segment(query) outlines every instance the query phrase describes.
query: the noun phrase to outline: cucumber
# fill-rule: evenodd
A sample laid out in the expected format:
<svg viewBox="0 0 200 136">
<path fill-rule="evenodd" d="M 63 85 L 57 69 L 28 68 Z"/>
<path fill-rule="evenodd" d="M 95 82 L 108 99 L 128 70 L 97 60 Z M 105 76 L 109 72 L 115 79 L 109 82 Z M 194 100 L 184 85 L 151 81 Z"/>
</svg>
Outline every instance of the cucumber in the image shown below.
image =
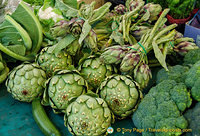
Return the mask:
<svg viewBox="0 0 200 136">
<path fill-rule="evenodd" d="M 32 106 L 32 112 L 34 119 L 36 122 L 38 126 L 45 136 L 61 136 L 61 133 L 59 131 L 51 121 L 48 117 L 42 105 L 41 104 L 40 99 L 35 99 L 34 101 L 33 99 Z"/>
</svg>

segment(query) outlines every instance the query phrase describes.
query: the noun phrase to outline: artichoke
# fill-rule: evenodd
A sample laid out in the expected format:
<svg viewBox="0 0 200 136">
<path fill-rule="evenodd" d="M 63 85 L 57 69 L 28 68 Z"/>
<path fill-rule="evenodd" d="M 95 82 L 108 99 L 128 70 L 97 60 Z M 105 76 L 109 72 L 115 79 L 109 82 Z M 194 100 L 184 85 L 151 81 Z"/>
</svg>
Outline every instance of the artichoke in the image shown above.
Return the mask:
<svg viewBox="0 0 200 136">
<path fill-rule="evenodd" d="M 100 91 L 100 97 L 106 101 L 108 105 L 111 110 L 116 116 L 116 117 L 121 119 L 125 118 L 130 115 L 136 110 L 137 106 L 137 105 L 142 97 L 142 94 L 136 82 L 132 80 L 132 79 L 130 76 L 126 75 L 112 75 L 105 79 L 101 84 L 98 91 Z"/>
<path fill-rule="evenodd" d="M 142 11 L 146 12 L 148 10 L 150 14 L 149 21 L 151 22 L 157 20 L 159 15 L 162 10 L 162 7 L 158 4 L 149 3 L 147 4 L 143 7 Z"/>
<path fill-rule="evenodd" d="M 106 48 L 100 57 L 101 61 L 102 61 L 106 64 L 117 64 L 121 63 L 122 60 L 126 54 L 128 50 L 128 48 L 120 46 L 121 45 L 117 45 L 115 46 L 114 46 Z"/>
<path fill-rule="evenodd" d="M 42 95 L 44 87 L 45 82 L 47 78 L 45 72 L 37 65 L 33 63 L 33 64 L 28 63 L 24 63 L 13 69 L 9 75 L 7 80 L 6 83 L 7 88 L 8 92 L 10 92 L 14 98 L 20 101 L 26 102 L 30 102 L 36 98 Z"/>
<path fill-rule="evenodd" d="M 89 57 L 85 59 L 81 62 L 80 63 L 79 70 L 83 76 L 87 81 L 93 88 L 97 89 L 101 83 L 106 77 L 112 75 L 115 71 L 116 73 L 116 69 L 110 65 L 108 64 L 103 64 L 98 57 L 93 56 L 89 56 Z"/>
<path fill-rule="evenodd" d="M 123 72 L 127 72 L 134 69 L 135 67 L 136 66 L 137 66 L 140 61 L 140 57 L 141 53 L 140 51 L 130 50 L 125 56 L 122 61 L 120 67 L 120 71 Z"/>
<path fill-rule="evenodd" d="M 72 60 L 71 56 L 67 54 L 65 50 L 63 50 L 58 53 L 52 53 L 51 48 L 52 47 L 46 47 L 44 48 L 43 48 L 41 52 L 40 52 L 36 58 L 36 61 L 39 66 L 44 70 L 45 70 L 47 74 L 51 76 L 56 70 L 62 70 L 67 69 L 68 66 L 72 65 Z"/>
<path fill-rule="evenodd" d="M 80 76 L 79 72 L 75 70 L 65 70 L 58 72 L 56 75 L 49 79 L 47 83 L 46 82 L 46 87 L 45 92 L 43 98 L 42 104 L 45 105 L 50 105 L 53 109 L 55 113 L 64 112 L 68 106 L 70 101 L 74 98 L 79 96 L 85 93 L 87 89 L 87 83 L 82 76 Z"/>
<path fill-rule="evenodd" d="M 186 41 L 184 41 L 180 43 L 176 45 L 175 44 L 174 51 L 179 53 L 180 55 L 184 55 L 189 51 L 194 49 L 198 49 L 199 48 L 195 43 Z"/>
<path fill-rule="evenodd" d="M 99 136 L 104 134 L 109 126 L 111 126 L 112 116 L 110 111 L 106 103 L 103 99 L 99 98 L 92 97 L 88 95 L 81 95 L 73 102 L 69 105 L 66 111 L 65 118 L 65 125 L 68 126 L 68 130 L 74 135 L 81 136 Z"/>
<path fill-rule="evenodd" d="M 83 23 L 84 25 L 84 20 L 77 18 L 72 18 L 70 21 L 62 20 L 60 22 L 56 23 L 56 24 L 52 29 L 51 27 L 51 32 L 54 37 L 63 37 L 70 33 L 71 33 L 74 35 L 72 36 L 79 37 L 82 31 Z"/>
<path fill-rule="evenodd" d="M 133 76 L 135 80 L 140 86 L 141 89 L 145 89 L 143 88 L 147 87 L 148 84 L 150 79 L 152 78 L 152 74 L 150 69 L 148 65 L 144 63 L 141 63 L 138 67 L 134 69 L 134 74 Z"/>
<path fill-rule="evenodd" d="M 133 36 L 134 36 L 137 41 L 139 41 L 143 35 L 149 31 L 150 29 L 150 27 L 146 26 L 136 26 L 134 30 L 131 32 Z"/>
<path fill-rule="evenodd" d="M 122 4 L 117 5 L 114 9 L 114 10 L 117 14 L 121 15 L 125 14 L 126 10 L 127 11 L 125 6 Z"/>
</svg>

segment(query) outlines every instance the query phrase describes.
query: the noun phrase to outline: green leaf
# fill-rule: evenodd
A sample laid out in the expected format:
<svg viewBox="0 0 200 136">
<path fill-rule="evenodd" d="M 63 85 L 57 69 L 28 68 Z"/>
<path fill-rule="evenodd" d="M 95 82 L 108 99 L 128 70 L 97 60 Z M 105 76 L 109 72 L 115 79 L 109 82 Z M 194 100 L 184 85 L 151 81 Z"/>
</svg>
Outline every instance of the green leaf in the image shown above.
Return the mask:
<svg viewBox="0 0 200 136">
<path fill-rule="evenodd" d="M 91 23 L 89 24 L 91 24 L 101 19 L 105 14 L 109 12 L 109 8 L 110 8 L 112 4 L 109 2 L 108 2 L 99 8 L 95 10 L 94 11 L 94 15 L 92 17 L 89 22 Z"/>
<path fill-rule="evenodd" d="M 120 44 L 120 45 L 124 45 L 124 43 L 123 34 L 119 32 L 118 31 L 118 27 L 119 27 L 117 23 L 114 21 L 113 20 L 112 27 L 112 31 L 113 31 L 110 37 L 110 38 L 116 40 L 114 41 Z"/>
<path fill-rule="evenodd" d="M 25 49 L 24 45 L 14 45 L 10 46 L 5 46 L 5 47 L 19 55 L 24 56 L 25 56 L 26 51 L 26 47 Z"/>
<path fill-rule="evenodd" d="M 63 4 L 64 2 L 65 4 L 70 6 L 71 7 L 75 9 L 77 9 L 78 5 L 78 4 L 77 0 L 63 0 Z"/>
<path fill-rule="evenodd" d="M 42 10 L 44 10 L 50 7 L 54 7 L 55 3 L 55 0 L 44 0 L 44 2 Z"/>
<path fill-rule="evenodd" d="M 77 17 L 78 15 L 78 10 L 74 8 L 73 8 L 66 4 L 61 1 L 63 0 L 56 0 L 55 7 L 56 8 L 57 8 L 62 11 L 65 16 L 68 17 Z"/>
<path fill-rule="evenodd" d="M 157 44 L 154 40 L 152 43 L 152 44 L 155 56 L 163 68 L 167 71 L 168 71 L 167 65 L 165 61 L 165 57 L 166 58 L 162 53 Z"/>
<path fill-rule="evenodd" d="M 50 48 L 51 51 L 50 52 L 54 53 L 58 53 L 59 52 L 63 49 L 67 47 L 69 45 L 76 39 L 72 34 L 68 34 L 67 36 L 62 39 L 55 45 L 51 47 Z"/>
<path fill-rule="evenodd" d="M 80 45 L 83 41 L 88 35 L 91 30 L 92 26 L 91 28 L 91 25 L 90 25 L 88 20 L 86 20 L 83 25 L 82 32 L 79 39 L 79 43 Z"/>
<path fill-rule="evenodd" d="M 11 17 L 7 15 L 6 14 L 5 20 L 0 26 L 0 40 L 1 40 L 0 42 L 4 45 L 11 45 L 9 44 L 13 45 L 18 44 L 25 45 L 26 49 L 29 50 L 30 50 L 32 46 L 32 42 L 28 34 L 15 20 Z"/>
<path fill-rule="evenodd" d="M 37 53 L 40 49 L 43 38 L 42 29 L 42 27 L 39 21 L 35 15 L 34 14 L 32 10 L 23 2 L 21 2 L 16 10 L 12 15 L 12 16 L 17 22 L 21 24 L 28 33 L 29 34 L 32 41 L 32 47 L 31 52 L 33 53 Z"/>
</svg>

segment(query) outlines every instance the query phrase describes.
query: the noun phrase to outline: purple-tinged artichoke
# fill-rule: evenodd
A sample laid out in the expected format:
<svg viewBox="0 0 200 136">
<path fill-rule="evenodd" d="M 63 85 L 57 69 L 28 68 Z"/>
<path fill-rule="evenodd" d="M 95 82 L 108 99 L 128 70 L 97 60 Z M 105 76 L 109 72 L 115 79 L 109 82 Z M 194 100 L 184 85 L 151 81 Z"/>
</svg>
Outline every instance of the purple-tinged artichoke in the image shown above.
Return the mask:
<svg viewBox="0 0 200 136">
<path fill-rule="evenodd" d="M 144 4 L 144 1 L 142 0 L 132 0 L 129 4 L 129 10 L 132 11 L 137 8 L 140 4 Z"/>
<path fill-rule="evenodd" d="M 78 18 L 74 18 L 69 21 L 63 20 L 59 22 L 52 28 L 51 27 L 51 32 L 53 36 L 58 37 L 63 37 L 67 34 L 71 33 L 76 37 L 77 37 L 81 34 L 83 25 L 84 24 L 84 20 Z"/>
<path fill-rule="evenodd" d="M 143 88 L 147 87 L 148 84 L 150 79 L 152 78 L 152 74 L 150 69 L 148 65 L 144 63 L 141 63 L 138 67 L 134 69 L 134 74 L 133 76 L 135 81 L 139 84 L 141 89 L 145 89 Z"/>
<path fill-rule="evenodd" d="M 120 71 L 123 72 L 127 72 L 134 69 L 135 67 L 136 66 L 137 66 L 140 61 L 141 57 L 140 58 L 141 52 L 139 51 L 131 50 L 127 53 L 126 54 L 121 63 L 120 67 Z"/>
<path fill-rule="evenodd" d="M 189 50 L 198 49 L 199 47 L 194 43 L 185 41 L 180 43 L 176 45 L 175 44 L 174 51 L 175 51 L 179 53 L 181 55 L 182 55 L 186 54 Z"/>
<path fill-rule="evenodd" d="M 179 32 L 176 32 L 176 34 L 174 38 L 176 39 L 183 38 L 183 34 Z"/>
<path fill-rule="evenodd" d="M 136 29 L 131 32 L 132 34 L 135 38 L 135 39 L 139 41 L 143 35 L 149 31 L 151 29 L 147 26 L 137 26 L 139 27 L 135 28 Z"/>
<path fill-rule="evenodd" d="M 119 45 L 115 46 L 114 46 L 106 48 L 104 53 L 101 54 L 100 58 L 104 63 L 109 64 L 117 64 L 121 63 L 122 60 L 128 51 L 128 48 L 127 47 L 123 47 Z"/>
<path fill-rule="evenodd" d="M 118 15 L 122 15 L 127 11 L 125 6 L 121 4 L 117 5 L 114 9 L 115 13 L 120 14 Z"/>
</svg>

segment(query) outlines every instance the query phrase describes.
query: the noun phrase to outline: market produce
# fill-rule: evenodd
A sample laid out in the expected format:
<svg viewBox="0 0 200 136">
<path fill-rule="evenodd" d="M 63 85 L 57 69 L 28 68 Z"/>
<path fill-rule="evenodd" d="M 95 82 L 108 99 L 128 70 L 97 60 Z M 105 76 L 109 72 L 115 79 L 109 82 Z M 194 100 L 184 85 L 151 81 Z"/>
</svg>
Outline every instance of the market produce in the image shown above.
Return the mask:
<svg viewBox="0 0 200 136">
<path fill-rule="evenodd" d="M 194 100 L 195 99 L 196 101 L 200 101 L 200 91 L 199 86 L 200 80 L 199 75 L 200 75 L 199 71 L 200 65 L 200 61 L 197 61 L 190 69 L 187 74 L 186 78 L 185 79 L 185 83 L 190 90 L 191 88 L 191 94 Z"/>
<path fill-rule="evenodd" d="M 48 74 L 46 75 L 50 75 L 50 76 L 54 74 L 54 72 L 58 71 L 59 70 L 63 70 L 67 69 L 71 64 L 72 66 L 72 59 L 70 55 L 69 56 L 65 50 L 60 51 L 58 54 L 54 53 L 51 52 L 51 47 L 45 47 L 45 49 L 44 47 L 38 55 L 37 54 L 36 60 L 37 64 Z"/>
<path fill-rule="evenodd" d="M 184 57 L 184 64 L 187 65 L 192 65 L 196 63 L 196 62 L 200 60 L 200 49 L 195 49 L 197 50 L 190 50 Z"/>
<path fill-rule="evenodd" d="M 20 101 L 26 102 L 30 102 L 36 98 L 37 98 L 42 95 L 42 94 L 44 90 L 44 86 L 45 82 L 47 79 L 45 71 L 44 71 L 37 65 L 33 63 L 25 63 L 23 64 L 22 64 L 13 69 L 9 75 L 7 81 L 6 80 L 7 91 L 12 94 L 13 98 L 14 98 Z"/>
<path fill-rule="evenodd" d="M 148 86 L 149 81 L 152 77 L 152 74 L 150 69 L 148 65 L 144 63 L 141 63 L 134 71 L 134 72 L 133 76 L 135 81 L 139 84 L 141 89 L 143 89 Z"/>
<path fill-rule="evenodd" d="M 70 101 L 71 100 L 87 92 L 88 85 L 84 78 L 80 75 L 78 71 L 74 70 L 64 70 L 59 72 L 47 81 L 42 103 L 45 105 L 50 105 L 53 109 L 55 113 L 64 112 L 68 106 Z"/>
<path fill-rule="evenodd" d="M 152 136 L 177 136 L 182 134 L 181 129 L 188 129 L 188 122 L 183 115 L 187 109 L 192 107 L 197 101 L 200 101 L 200 76 L 198 72 L 200 65 L 198 54 L 199 48 L 194 42 L 192 38 L 184 37 L 181 33 L 176 30 L 177 24 L 168 25 L 167 20 L 171 11 L 167 8 L 155 3 L 149 3 L 143 0 L 127 0 L 124 5 L 118 5 L 111 9 L 112 5 L 109 1 L 96 10 L 94 1 L 89 4 L 80 3 L 76 0 L 23 0 L 28 3 L 22 1 L 13 13 L 5 15 L 5 19 L 0 25 L 0 83 L 2 83 L 7 76 L 10 68 L 12 70 L 7 79 L 6 85 L 7 89 L 16 100 L 27 102 L 32 102 L 33 117 L 44 135 L 61 135 L 60 133 L 48 118 L 42 106 L 48 106 L 45 110 L 53 109 L 53 114 L 61 113 L 58 115 L 50 114 L 50 116 L 60 117 L 63 123 L 63 114 L 65 125 L 73 135 L 84 136 L 88 135 L 95 136 L 107 135 L 114 129 L 113 135 L 119 133 L 119 129 L 115 132 L 116 127 L 113 118 L 119 119 L 115 122 L 120 123 L 123 118 L 134 124 L 137 129 L 143 131 L 141 135 Z M 162 2 L 172 4 L 176 1 L 167 0 Z M 185 7 L 188 0 L 179 5 Z M 132 116 L 133 122 L 128 119 Z M 132 127 L 132 124 L 126 124 Z M 162 132 L 154 132 L 160 130 Z M 123 124 L 116 124 L 122 126 Z"/>
<path fill-rule="evenodd" d="M 182 133 L 181 129 L 185 129 L 188 127 L 188 123 L 186 119 L 182 116 L 182 112 L 186 110 L 186 108 L 189 108 L 192 102 L 192 99 L 190 98 L 190 94 L 186 87 L 183 83 L 176 83 L 175 81 L 171 80 L 165 80 L 156 86 L 150 89 L 150 90 L 147 95 L 146 95 L 138 106 L 138 108 L 133 114 L 132 119 L 135 125 L 138 129 L 142 129 L 146 130 L 147 128 L 147 131 L 142 132 L 142 136 L 171 136 L 175 135 L 177 136 L 182 134 Z M 162 129 L 163 131 L 157 132 L 153 131 L 153 129 Z M 179 131 L 164 131 L 165 130 L 169 130 L 171 129 L 179 129 Z"/>
<path fill-rule="evenodd" d="M 127 117 L 133 113 L 136 109 L 138 104 L 142 98 L 143 96 L 139 88 L 138 84 L 134 81 L 132 79 L 130 76 L 118 75 L 114 75 L 107 77 L 101 84 L 99 88 L 100 96 L 101 98 L 105 100 L 111 110 L 116 116 L 117 118 L 121 118 L 122 119 Z"/>
<path fill-rule="evenodd" d="M 41 44 L 43 37 L 42 32 L 42 28 L 38 20 L 31 9 L 23 2 L 20 2 L 19 6 L 17 8 L 14 13 L 11 16 L 6 14 L 4 22 L 0 24 L 0 33 L 1 31 L 0 38 L 0 49 L 1 51 L 17 60 L 25 61 L 29 61 L 34 60 L 34 55 L 40 50 Z M 21 18 L 22 16 L 26 16 L 26 18 Z"/>
<path fill-rule="evenodd" d="M 79 62 L 79 70 L 81 74 L 86 80 L 89 84 L 91 86 L 95 89 L 97 89 L 100 85 L 103 80 L 107 77 L 113 75 L 111 74 L 116 73 L 116 68 L 111 65 L 107 64 L 102 64 L 102 63 L 99 58 L 100 57 L 90 56 L 83 59 Z"/>
<path fill-rule="evenodd" d="M 109 126 L 111 125 L 112 120 L 112 116 L 111 112 L 108 107 L 106 103 L 103 99 L 99 98 L 97 98 L 87 95 L 81 95 L 73 102 L 69 105 L 66 111 L 65 118 L 65 125 L 68 126 L 69 131 L 74 135 L 85 135 L 92 136 L 97 135 L 99 136 L 104 134 Z"/>
<path fill-rule="evenodd" d="M 33 116 L 36 122 L 40 129 L 43 133 L 46 136 L 61 136 L 60 132 L 59 131 L 51 121 L 47 115 L 44 109 L 41 104 L 40 99 L 35 99 L 34 101 L 33 99 L 32 106 L 32 110 Z"/>
<path fill-rule="evenodd" d="M 148 2 L 153 2 L 159 4 L 164 8 L 170 8 L 170 14 L 173 18 L 178 19 L 180 19 L 187 18 L 190 14 L 194 8 L 196 0 L 167 0 L 163 1 L 159 0 L 148 0 Z"/>
<path fill-rule="evenodd" d="M 2 56 L 0 51 L 0 84 L 6 79 L 9 72 L 9 69 L 6 64 L 4 60 L 3 62 Z"/>
<path fill-rule="evenodd" d="M 0 5 L 0 23 L 2 23 L 4 19 L 5 9 L 6 4 L 7 4 L 5 0 L 1 0 L 0 3 L 1 7 Z"/>
<path fill-rule="evenodd" d="M 158 71 L 156 79 L 156 82 L 157 84 L 160 83 L 165 80 L 174 80 L 178 83 L 184 83 L 185 81 L 185 79 L 187 75 L 187 73 L 189 69 L 188 67 L 180 65 L 176 65 L 174 66 L 168 67 L 169 71 L 166 71 L 164 68 Z"/>
<path fill-rule="evenodd" d="M 200 103 L 198 103 L 200 102 L 196 103 L 195 107 L 194 107 L 186 112 L 184 115 L 185 119 L 186 118 L 188 122 L 188 128 L 193 130 L 191 131 L 193 132 L 190 132 L 186 133 L 186 136 L 196 136 L 200 135 L 200 120 L 199 122 L 200 118 Z"/>
</svg>

